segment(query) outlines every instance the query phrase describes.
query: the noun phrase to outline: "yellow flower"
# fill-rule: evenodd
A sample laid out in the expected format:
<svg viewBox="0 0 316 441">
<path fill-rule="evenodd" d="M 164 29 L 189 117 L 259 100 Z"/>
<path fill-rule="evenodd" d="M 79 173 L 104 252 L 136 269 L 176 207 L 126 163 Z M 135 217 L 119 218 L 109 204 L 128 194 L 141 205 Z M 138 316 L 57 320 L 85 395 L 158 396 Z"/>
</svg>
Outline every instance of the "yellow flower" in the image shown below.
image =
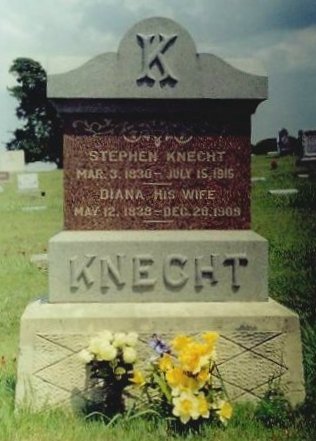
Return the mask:
<svg viewBox="0 0 316 441">
<path fill-rule="evenodd" d="M 197 398 L 198 402 L 198 409 L 199 415 L 203 417 L 204 418 L 209 418 L 210 414 L 210 405 L 205 396 L 204 393 L 200 393 Z"/>
<path fill-rule="evenodd" d="M 202 337 L 207 344 L 210 345 L 215 346 L 219 337 L 219 334 L 216 332 L 209 331 L 202 334 Z"/>
<path fill-rule="evenodd" d="M 174 367 L 173 362 L 173 361 L 170 355 L 166 354 L 164 354 L 159 360 L 159 367 L 161 371 L 166 372 Z"/>
<path fill-rule="evenodd" d="M 170 369 L 165 373 L 166 380 L 168 384 L 172 390 L 171 392 L 173 396 L 181 395 L 179 394 L 184 391 L 189 391 L 193 393 L 199 391 L 199 385 L 195 378 L 188 376 L 181 368 L 176 366 L 176 367 Z"/>
<path fill-rule="evenodd" d="M 177 388 L 177 389 L 183 386 L 186 380 L 186 376 L 181 368 L 177 367 L 173 367 L 175 368 L 169 369 L 166 373 L 166 378 L 167 382 L 171 388 Z"/>
<path fill-rule="evenodd" d="M 186 424 L 191 418 L 195 420 L 199 418 L 200 415 L 198 410 L 199 402 L 196 396 L 189 392 L 184 392 L 178 397 L 173 398 L 173 403 L 174 407 L 172 412 L 175 416 L 179 417 L 182 423 Z"/>
<path fill-rule="evenodd" d="M 184 335 L 178 335 L 171 341 L 171 345 L 174 351 L 180 351 L 184 349 L 188 344 L 192 342 L 192 338 Z"/>
<path fill-rule="evenodd" d="M 209 355 L 205 346 L 205 345 L 197 342 L 193 342 L 188 345 L 185 350 L 181 351 L 179 355 L 179 360 L 181 364 L 182 369 L 191 373 L 195 374 L 199 373 L 202 367 L 206 366 L 209 362 Z"/>
<path fill-rule="evenodd" d="M 196 378 L 199 385 L 199 388 L 203 387 L 206 383 L 210 383 L 211 378 L 210 373 L 208 368 L 202 368 L 198 374 Z"/>
<path fill-rule="evenodd" d="M 198 382 L 197 382 L 196 378 L 190 377 L 186 375 L 183 383 L 182 390 L 188 390 L 194 393 L 198 391 L 200 387 Z"/>
<path fill-rule="evenodd" d="M 232 407 L 229 402 L 222 400 L 218 403 L 218 408 L 216 412 L 218 414 L 220 421 L 224 424 L 226 424 L 229 419 L 231 418 L 233 410 Z"/>
<path fill-rule="evenodd" d="M 204 333 L 203 332 L 202 337 L 205 342 L 209 356 L 214 362 L 216 359 L 216 352 L 215 348 L 219 335 L 217 332 L 213 332 L 209 331 L 209 332 Z"/>
<path fill-rule="evenodd" d="M 140 370 L 134 370 L 133 373 L 133 377 L 129 380 L 136 385 L 136 386 L 141 387 L 146 383 L 145 378 L 143 374 Z"/>
</svg>

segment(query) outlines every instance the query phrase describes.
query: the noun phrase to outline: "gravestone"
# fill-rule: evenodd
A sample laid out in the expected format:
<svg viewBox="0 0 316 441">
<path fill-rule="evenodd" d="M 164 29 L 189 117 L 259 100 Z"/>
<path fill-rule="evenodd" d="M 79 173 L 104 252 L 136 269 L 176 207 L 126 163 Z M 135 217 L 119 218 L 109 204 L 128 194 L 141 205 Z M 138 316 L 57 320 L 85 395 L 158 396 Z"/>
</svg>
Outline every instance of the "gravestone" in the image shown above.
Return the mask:
<svg viewBox="0 0 316 441">
<path fill-rule="evenodd" d="M 18 190 L 21 192 L 27 192 L 25 193 L 31 192 L 35 192 L 39 190 L 39 186 L 38 175 L 37 173 L 25 173 L 21 174 L 17 174 L 17 180 Z"/>
<path fill-rule="evenodd" d="M 252 183 L 260 182 L 264 182 L 266 181 L 266 177 L 252 177 L 251 180 Z"/>
<path fill-rule="evenodd" d="M 300 148 L 301 156 L 298 162 L 299 165 L 314 166 L 315 168 L 316 160 L 316 130 L 307 130 L 305 131 L 300 131 L 299 136 L 299 140 L 301 144 Z"/>
<path fill-rule="evenodd" d="M 11 173 L 7 172 L 0 171 L 0 183 L 6 183 L 10 181 L 10 174 Z"/>
<path fill-rule="evenodd" d="M 25 206 L 21 208 L 22 211 L 27 212 L 42 211 L 47 209 L 47 206 L 45 205 L 32 205 L 30 206 Z"/>
<path fill-rule="evenodd" d="M 20 172 L 24 170 L 25 164 L 25 155 L 23 150 L 16 150 L 10 151 L 4 150 L 6 151 L 0 151 L 0 172 Z"/>
<path fill-rule="evenodd" d="M 267 98 L 267 78 L 239 71 L 214 55 L 197 53 L 194 42 L 186 30 L 172 20 L 154 17 L 136 24 L 121 41 L 118 52 L 100 55 L 75 71 L 48 77 L 48 95 L 64 120 L 64 196 L 65 230 L 53 237 L 49 244 L 49 299 L 35 301 L 28 306 L 22 317 L 16 405 L 27 403 L 34 409 L 62 405 L 79 406 L 87 387 L 86 374 L 78 355 L 97 331 L 137 331 L 146 343 L 154 332 L 167 339 L 178 333 L 196 333 L 208 330 L 219 331 L 218 364 L 231 400 L 258 400 L 268 388 L 272 378 L 278 380 L 292 403 L 300 402 L 304 396 L 299 321 L 296 315 L 268 297 L 267 279 L 268 263 L 268 242 L 250 229 L 250 153 L 251 117 L 259 103 Z"/>
<path fill-rule="evenodd" d="M 269 190 L 268 193 L 272 195 L 281 196 L 286 196 L 293 195 L 298 193 L 298 189 L 292 188 L 288 188 L 290 189 L 277 189 Z"/>
</svg>

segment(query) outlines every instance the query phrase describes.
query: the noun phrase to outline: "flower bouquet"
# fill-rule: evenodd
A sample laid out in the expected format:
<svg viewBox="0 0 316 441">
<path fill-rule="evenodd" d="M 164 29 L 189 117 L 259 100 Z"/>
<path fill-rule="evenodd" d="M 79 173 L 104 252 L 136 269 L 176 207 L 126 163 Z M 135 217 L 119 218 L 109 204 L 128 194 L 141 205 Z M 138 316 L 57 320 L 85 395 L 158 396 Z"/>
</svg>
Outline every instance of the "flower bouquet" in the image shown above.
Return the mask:
<svg viewBox="0 0 316 441">
<path fill-rule="evenodd" d="M 219 381 L 220 377 L 216 365 L 216 345 L 219 335 L 215 332 L 206 332 L 201 334 L 200 339 L 184 335 L 178 335 L 168 344 L 156 335 L 147 343 L 156 351 L 142 370 L 136 369 L 137 355 L 135 347 L 138 339 L 137 333 L 113 333 L 105 331 L 92 339 L 87 350 L 81 351 L 80 355 L 87 365 L 90 373 L 90 379 L 95 381 L 95 385 L 99 390 L 100 395 L 98 411 L 109 417 L 119 413 L 123 414 L 126 410 L 126 395 L 139 402 L 131 407 L 142 411 L 142 415 L 148 411 L 162 416 L 183 425 L 198 425 L 204 421 L 218 421 L 226 425 L 232 414 L 232 407 L 228 401 L 223 387 Z M 137 388 L 138 392 L 134 395 L 129 393 L 132 388 Z"/>
<path fill-rule="evenodd" d="M 82 360 L 86 363 L 90 382 L 90 388 L 92 395 L 88 400 L 87 411 L 104 415 L 108 417 L 125 412 L 124 391 L 131 382 L 134 370 L 134 364 L 137 358 L 137 354 L 135 348 L 138 338 L 137 334 L 132 332 L 127 334 L 123 333 L 113 333 L 109 331 L 103 331 L 91 339 L 90 343 L 87 349 L 82 350 L 79 354 Z"/>
<path fill-rule="evenodd" d="M 185 335 L 178 335 L 171 341 L 170 346 L 161 351 L 160 356 L 152 361 L 151 373 L 146 383 L 149 390 L 151 390 L 152 401 L 159 408 L 164 410 L 165 416 L 173 416 L 180 420 L 183 425 L 193 421 L 212 420 L 219 420 L 225 425 L 232 415 L 232 407 L 226 399 L 223 387 L 214 385 L 214 372 L 219 376 L 215 362 L 216 356 L 215 345 L 219 336 L 216 332 L 205 332 L 199 340 Z"/>
</svg>

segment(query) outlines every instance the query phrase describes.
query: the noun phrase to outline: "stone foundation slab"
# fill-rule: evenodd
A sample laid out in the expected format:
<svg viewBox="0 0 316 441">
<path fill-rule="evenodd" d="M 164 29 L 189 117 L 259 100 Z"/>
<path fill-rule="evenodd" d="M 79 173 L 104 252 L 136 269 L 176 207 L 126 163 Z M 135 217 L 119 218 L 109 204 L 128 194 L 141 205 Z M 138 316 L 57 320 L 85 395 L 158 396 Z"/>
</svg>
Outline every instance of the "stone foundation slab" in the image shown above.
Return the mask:
<svg viewBox="0 0 316 441">
<path fill-rule="evenodd" d="M 88 346 L 89 340 L 96 333 L 106 329 L 123 332 L 130 331 L 138 331 L 141 341 L 137 351 L 145 359 L 150 356 L 151 350 L 147 343 L 154 332 L 167 341 L 178 333 L 197 334 L 204 331 L 211 330 L 219 332 L 220 338 L 217 347 L 218 365 L 231 401 L 252 400 L 259 400 L 268 388 L 271 380 L 281 387 L 292 404 L 300 403 L 304 398 L 304 388 L 299 321 L 296 314 L 271 299 L 267 302 L 253 302 L 246 305 L 242 302 L 228 303 L 172 303 L 72 304 L 50 304 L 40 300 L 32 303 L 26 308 L 21 321 L 20 351 L 16 397 L 17 407 L 27 405 L 35 410 L 48 407 L 67 406 L 75 409 L 83 405 L 83 397 L 88 388 L 85 368 L 78 356 L 79 351 Z"/>
</svg>

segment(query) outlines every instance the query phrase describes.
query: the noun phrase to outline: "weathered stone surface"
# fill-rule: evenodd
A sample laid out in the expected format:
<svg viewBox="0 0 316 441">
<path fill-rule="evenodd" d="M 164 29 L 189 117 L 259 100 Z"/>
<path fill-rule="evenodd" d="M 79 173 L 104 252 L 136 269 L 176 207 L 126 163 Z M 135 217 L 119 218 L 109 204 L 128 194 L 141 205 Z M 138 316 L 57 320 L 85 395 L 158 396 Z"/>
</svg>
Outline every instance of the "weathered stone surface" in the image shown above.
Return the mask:
<svg viewBox="0 0 316 441">
<path fill-rule="evenodd" d="M 251 231 L 212 231 L 184 231 L 105 231 L 83 232 L 67 231 L 59 233 L 49 241 L 49 300 L 55 302 L 177 302 L 189 301 L 194 302 L 217 301 L 266 301 L 268 297 L 267 282 L 268 260 L 267 240 Z"/>
<path fill-rule="evenodd" d="M 48 268 L 48 257 L 47 253 L 44 253 L 40 254 L 35 254 L 31 256 L 30 261 L 34 264 L 40 269 L 47 270 Z"/>
<path fill-rule="evenodd" d="M 220 303 L 186 303 L 70 304 L 52 304 L 36 301 L 28 306 L 22 318 L 21 327 L 20 353 L 16 402 L 18 406 L 29 403 L 34 410 L 49 406 L 64 405 L 76 408 L 88 387 L 84 365 L 80 361 L 78 355 L 79 351 L 88 346 L 89 340 L 95 333 L 107 329 L 117 332 L 137 331 L 141 338 L 139 352 L 142 363 L 151 355 L 147 342 L 153 333 L 158 333 L 163 339 L 168 340 L 177 333 L 186 333 L 194 335 L 211 329 L 220 333 L 220 338 L 217 347 L 219 369 L 232 400 L 258 400 L 268 388 L 270 380 L 276 380 L 284 390 L 287 398 L 294 404 L 303 400 L 304 392 L 299 323 L 297 315 L 270 299 L 268 302 L 256 302 L 245 304 L 240 302 Z"/>
<path fill-rule="evenodd" d="M 100 99 L 107 98 L 151 98 L 155 99 L 182 98 L 237 99 L 265 99 L 267 95 L 267 78 L 262 76 L 249 74 L 234 68 L 214 55 L 197 53 L 195 44 L 188 32 L 181 26 L 172 20 L 165 18 L 155 17 L 138 22 L 124 37 L 119 46 L 118 53 L 107 53 L 96 57 L 77 69 L 67 73 L 49 76 L 48 81 L 48 97 L 56 99 L 61 98 L 87 98 Z"/>
</svg>

